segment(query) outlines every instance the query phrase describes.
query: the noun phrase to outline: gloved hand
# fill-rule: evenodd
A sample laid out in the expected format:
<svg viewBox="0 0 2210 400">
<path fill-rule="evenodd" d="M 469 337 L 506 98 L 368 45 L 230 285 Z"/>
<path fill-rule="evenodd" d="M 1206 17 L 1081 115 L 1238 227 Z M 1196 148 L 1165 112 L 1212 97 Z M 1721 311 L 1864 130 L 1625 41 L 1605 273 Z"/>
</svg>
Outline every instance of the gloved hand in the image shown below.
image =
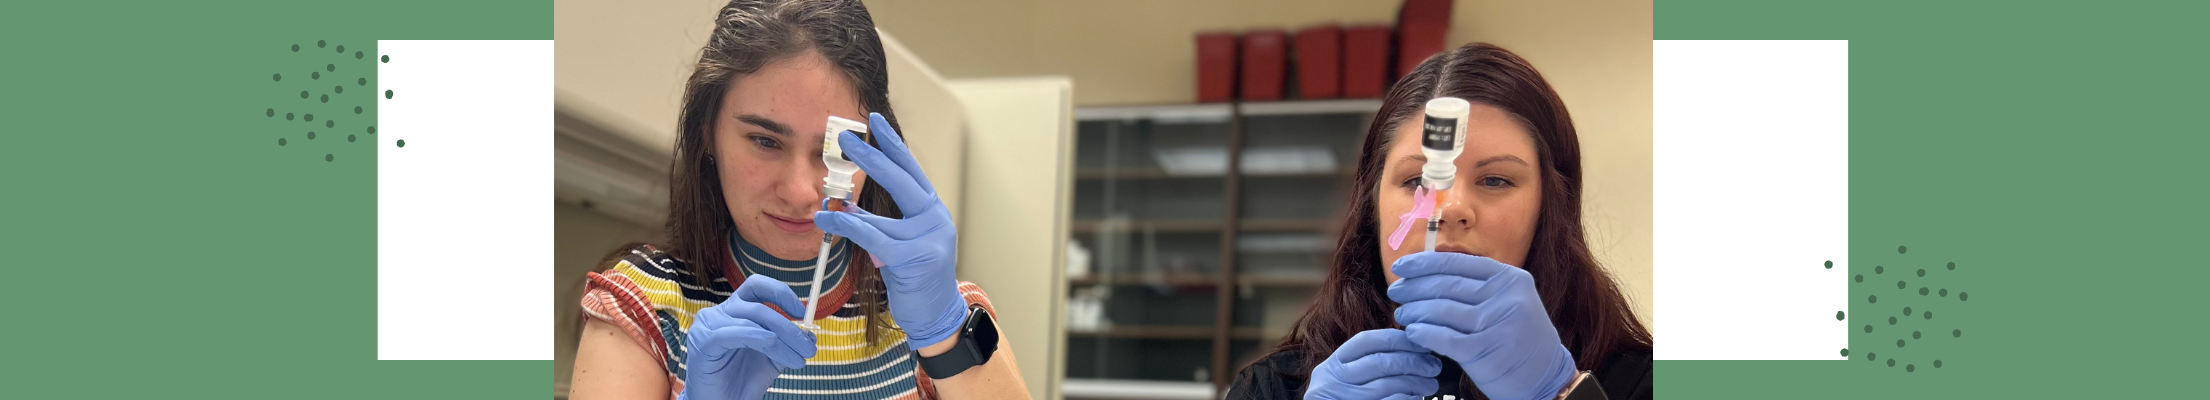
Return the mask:
<svg viewBox="0 0 2210 400">
<path fill-rule="evenodd" d="M 1390 268 L 1400 278 L 1386 289 L 1390 299 L 1402 304 L 1394 314 L 1412 342 L 1458 362 L 1479 389 L 1491 398 L 1501 400 L 1547 399 L 1555 397 L 1578 371 L 1570 352 L 1564 348 L 1527 271 L 1488 258 L 1456 253 L 1424 252 L 1401 257 Z"/>
<path fill-rule="evenodd" d="M 968 307 L 957 287 L 955 274 L 956 232 L 950 215 L 903 141 L 879 113 L 869 113 L 869 127 L 883 149 L 871 147 L 850 131 L 839 132 L 839 143 L 847 157 L 851 159 L 889 194 L 903 214 L 903 219 L 880 217 L 854 207 L 848 212 L 816 212 L 815 222 L 822 231 L 848 238 L 879 260 L 881 274 L 888 291 L 888 305 L 892 318 L 907 335 L 912 347 L 916 349 L 936 344 L 953 336 L 968 314 Z"/>
<path fill-rule="evenodd" d="M 772 381 L 785 369 L 803 368 L 806 360 L 816 354 L 815 335 L 802 329 L 764 304 L 771 304 L 790 312 L 802 312 L 804 306 L 786 284 L 763 275 L 755 275 L 746 279 L 728 301 L 700 310 L 687 332 L 689 352 L 685 361 L 685 386 L 678 399 L 685 400 L 757 399 L 763 397 Z"/>
<path fill-rule="evenodd" d="M 1313 368 L 1304 399 L 1369 400 L 1373 399 L 1416 400 L 1439 390 L 1437 377 L 1441 371 L 1440 361 L 1423 348 L 1408 339 L 1407 332 L 1395 329 L 1375 329 L 1359 333 L 1341 345 L 1323 363 Z"/>
</svg>

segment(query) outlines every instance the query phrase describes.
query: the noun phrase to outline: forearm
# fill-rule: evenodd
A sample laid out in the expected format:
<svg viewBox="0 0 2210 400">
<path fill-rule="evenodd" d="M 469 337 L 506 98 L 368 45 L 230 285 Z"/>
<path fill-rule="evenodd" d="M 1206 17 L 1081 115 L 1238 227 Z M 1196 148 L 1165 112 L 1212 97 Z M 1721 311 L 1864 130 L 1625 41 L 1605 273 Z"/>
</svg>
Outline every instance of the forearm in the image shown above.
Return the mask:
<svg viewBox="0 0 2210 400">
<path fill-rule="evenodd" d="M 997 348 L 989 361 L 948 378 L 934 380 L 935 392 L 943 399 L 1030 399 L 1031 397 L 1019 372 L 1015 358 L 1008 341 L 1004 339 L 1001 331 Z M 950 350 L 960 338 L 955 337 L 918 350 L 918 355 L 922 357 L 932 357 Z"/>
</svg>

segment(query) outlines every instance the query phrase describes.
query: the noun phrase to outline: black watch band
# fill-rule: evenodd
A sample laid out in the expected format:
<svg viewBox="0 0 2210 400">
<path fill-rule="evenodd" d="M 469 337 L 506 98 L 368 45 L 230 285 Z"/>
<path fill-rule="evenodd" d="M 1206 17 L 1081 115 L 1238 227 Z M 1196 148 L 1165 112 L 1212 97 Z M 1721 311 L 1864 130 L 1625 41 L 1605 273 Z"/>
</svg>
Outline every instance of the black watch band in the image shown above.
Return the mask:
<svg viewBox="0 0 2210 400">
<path fill-rule="evenodd" d="M 932 379 L 946 379 L 957 375 L 975 366 L 987 363 L 998 347 L 998 332 L 992 319 L 983 307 L 973 306 L 956 334 L 957 342 L 946 352 L 933 357 L 919 357 L 918 366 Z"/>
<path fill-rule="evenodd" d="M 1587 374 L 1580 382 L 1574 385 L 1574 389 L 1565 398 L 1565 400 L 1608 400 L 1608 394 L 1603 391 L 1602 386 L 1594 375 L 1585 371 L 1581 371 L 1576 374 Z"/>
</svg>

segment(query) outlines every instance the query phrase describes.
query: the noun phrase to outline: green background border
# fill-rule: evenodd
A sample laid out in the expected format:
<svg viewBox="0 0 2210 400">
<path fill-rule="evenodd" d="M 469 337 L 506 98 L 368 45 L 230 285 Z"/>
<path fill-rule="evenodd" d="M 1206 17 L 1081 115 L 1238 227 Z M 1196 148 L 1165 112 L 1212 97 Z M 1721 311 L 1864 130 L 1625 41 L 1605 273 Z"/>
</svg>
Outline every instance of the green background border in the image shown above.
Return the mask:
<svg viewBox="0 0 2210 400">
<path fill-rule="evenodd" d="M 203 2 L 13 2 L 0 5 L 0 130 L 0 254 L 5 254 L 6 348 L 0 351 L 0 398 L 546 398 L 551 361 L 375 361 L 376 150 L 402 131 L 365 135 L 380 88 L 372 74 L 376 39 L 553 39 L 551 1 Z M 323 117 L 312 123 L 282 119 L 294 109 Z M 313 100 L 299 99 L 300 90 L 312 90 Z"/>
<path fill-rule="evenodd" d="M 2167 395 L 2200 396 L 2201 389 L 2179 385 L 2199 380 L 2204 327 L 2200 316 L 2204 234 L 2204 130 L 2206 2 L 1895 2 L 1657 1 L 1655 39 L 1845 39 L 1850 41 L 1850 268 L 1836 267 L 1834 279 L 1868 278 L 1850 286 L 1850 361 L 1659 361 L 1659 392 L 1666 398 L 2118 398 Z M 1806 254 L 1799 260 L 1776 260 L 1775 268 L 1819 268 L 1828 255 Z M 1971 293 L 1970 301 L 1916 294 L 1921 285 Z M 1886 320 L 1908 307 L 1935 312 L 1935 318 Z M 1885 357 L 1916 364 L 1916 373 L 1886 365 Z M 1835 310 L 1804 310 L 1806 316 L 1833 321 Z M 1915 329 L 1927 336 L 1896 348 Z M 1716 177 L 1709 184 L 1755 184 Z M 1928 369 L 1932 359 L 1944 360 L 1944 368 Z M 1884 359 L 1867 361 L 1868 350 Z"/>
</svg>

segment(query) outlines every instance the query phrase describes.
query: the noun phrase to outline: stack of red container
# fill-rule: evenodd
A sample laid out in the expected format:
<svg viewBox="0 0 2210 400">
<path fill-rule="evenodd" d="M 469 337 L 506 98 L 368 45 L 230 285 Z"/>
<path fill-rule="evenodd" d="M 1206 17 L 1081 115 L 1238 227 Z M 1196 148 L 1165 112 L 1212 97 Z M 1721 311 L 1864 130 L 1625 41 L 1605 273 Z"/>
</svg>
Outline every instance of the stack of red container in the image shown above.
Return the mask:
<svg viewBox="0 0 2210 400">
<path fill-rule="evenodd" d="M 1198 102 L 1269 101 L 1290 98 L 1290 88 L 1296 89 L 1294 99 L 1365 98 L 1380 97 L 1389 85 L 1430 56 L 1445 49 L 1452 3 L 1448 0 L 1407 0 L 1400 12 L 1395 28 L 1381 25 L 1342 27 L 1326 25 L 1303 28 L 1290 35 L 1281 31 L 1261 30 L 1241 34 L 1221 32 L 1202 33 L 1196 36 Z"/>
</svg>

